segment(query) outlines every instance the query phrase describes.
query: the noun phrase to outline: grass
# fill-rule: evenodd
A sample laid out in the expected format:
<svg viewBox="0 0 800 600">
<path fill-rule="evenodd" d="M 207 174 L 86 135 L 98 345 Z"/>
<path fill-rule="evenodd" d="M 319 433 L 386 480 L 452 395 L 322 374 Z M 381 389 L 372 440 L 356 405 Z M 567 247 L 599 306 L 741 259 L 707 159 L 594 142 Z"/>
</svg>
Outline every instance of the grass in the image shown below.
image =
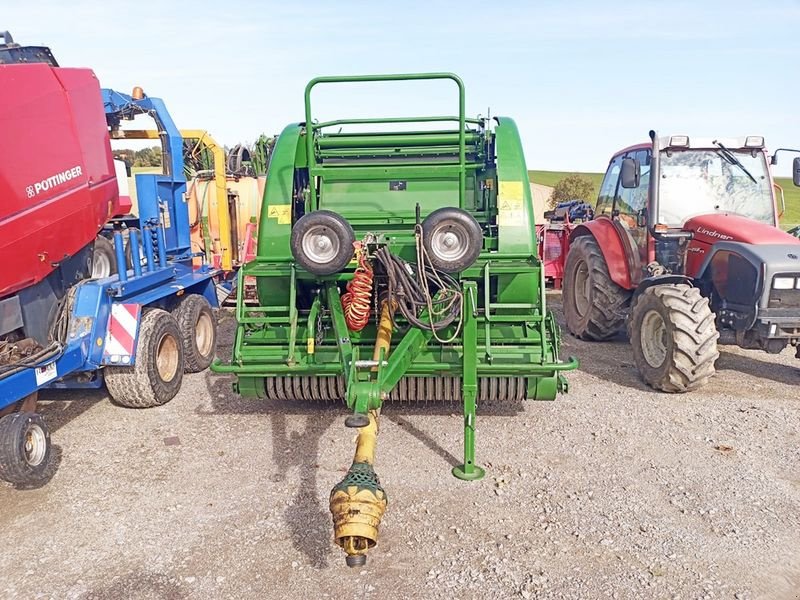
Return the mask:
<svg viewBox="0 0 800 600">
<path fill-rule="evenodd" d="M 782 187 L 786 205 L 786 210 L 781 220 L 781 225 L 787 228 L 800 224 L 800 187 L 795 187 L 792 182 L 791 178 L 776 178 L 776 183 Z"/>
<path fill-rule="evenodd" d="M 782 187 L 786 205 L 786 209 L 785 213 L 781 219 L 781 225 L 787 229 L 793 226 L 800 224 L 800 188 L 794 186 L 791 178 L 776 178 L 776 183 Z M 535 183 L 552 187 L 561 179 L 573 173 L 573 172 L 538 171 L 529 171 L 529 180 Z M 584 176 L 592 180 L 594 187 L 594 191 L 593 198 L 596 199 L 603 177 L 603 173 L 587 173 L 577 172 L 577 174 Z"/>
</svg>

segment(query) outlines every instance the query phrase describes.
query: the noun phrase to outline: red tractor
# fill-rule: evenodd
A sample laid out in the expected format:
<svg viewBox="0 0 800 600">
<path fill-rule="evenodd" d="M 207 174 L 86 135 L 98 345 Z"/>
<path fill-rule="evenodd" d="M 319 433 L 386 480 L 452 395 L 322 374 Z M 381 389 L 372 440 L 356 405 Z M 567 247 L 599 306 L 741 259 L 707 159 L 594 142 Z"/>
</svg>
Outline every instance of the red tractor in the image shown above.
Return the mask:
<svg viewBox="0 0 800 600">
<path fill-rule="evenodd" d="M 568 330 L 583 340 L 603 340 L 612 337 L 626 324 L 637 368 L 647 384 L 664 392 L 684 392 L 703 386 L 715 372 L 719 343 L 778 353 L 790 345 L 800 348 L 800 240 L 780 230 L 775 189 L 762 136 L 727 139 L 693 138 L 686 136 L 659 137 L 650 131 L 651 142 L 627 148 L 613 155 L 601 187 L 594 219 L 572 230 L 563 283 L 564 309 Z M 794 159 L 794 184 L 800 186 L 800 159 Z"/>
</svg>

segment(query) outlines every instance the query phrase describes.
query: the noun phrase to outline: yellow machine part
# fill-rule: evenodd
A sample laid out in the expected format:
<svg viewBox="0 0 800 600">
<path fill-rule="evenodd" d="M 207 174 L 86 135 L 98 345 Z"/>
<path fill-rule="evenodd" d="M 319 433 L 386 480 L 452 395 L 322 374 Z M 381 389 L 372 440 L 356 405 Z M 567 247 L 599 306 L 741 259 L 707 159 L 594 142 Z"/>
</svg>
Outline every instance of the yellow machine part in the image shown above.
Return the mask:
<svg viewBox="0 0 800 600">
<path fill-rule="evenodd" d="M 180 133 L 183 139 L 196 139 L 198 147 L 204 147 L 210 151 L 214 159 L 214 178 L 210 181 L 209 200 L 208 205 L 203 203 L 197 192 L 196 180 L 187 183 L 187 199 L 190 203 L 190 223 L 192 223 L 192 248 L 204 252 L 213 265 L 215 257 L 219 257 L 217 265 L 226 271 L 232 270 L 234 266 L 230 216 L 227 200 L 228 187 L 239 193 L 240 205 L 237 209 L 237 233 L 240 247 L 238 253 L 243 259 L 247 223 L 258 219 L 266 177 L 252 178 L 227 179 L 224 150 L 207 131 L 198 129 L 181 129 Z M 155 130 L 125 130 L 125 139 L 160 139 L 159 132 Z M 207 217 L 213 249 L 205 249 L 204 234 L 199 217 Z M 133 207 L 133 214 L 137 214 L 136 209 L 135 181 L 130 184 Z M 223 197 L 222 203 L 216 200 Z"/>
<path fill-rule="evenodd" d="M 217 175 L 214 179 L 203 178 L 195 178 L 187 183 L 187 198 L 191 228 L 192 249 L 196 251 L 205 252 L 211 263 L 217 256 L 224 270 L 228 254 L 231 266 L 236 267 L 245 261 L 247 248 L 248 234 L 253 239 L 256 233 L 255 228 L 248 228 L 249 224 L 256 223 L 260 213 L 266 177 L 257 177 L 224 178 L 221 193 Z M 231 223 L 228 201 L 229 191 L 236 196 L 236 223 Z M 232 229 L 236 231 L 237 248 L 233 248 Z M 206 234 L 211 238 L 212 248 L 206 248 Z M 225 214 L 225 221 L 221 220 L 221 213 Z M 255 252 L 255 238 L 251 247 Z"/>
<path fill-rule="evenodd" d="M 377 543 L 378 529 L 387 505 L 387 499 L 377 480 L 373 469 L 377 440 L 379 411 L 373 410 L 368 413 L 369 422 L 366 426 L 359 428 L 353 463 L 345 479 L 331 490 L 330 509 L 333 518 L 335 542 L 347 553 L 348 566 L 356 566 L 364 564 L 367 551 Z M 392 333 L 392 316 L 396 307 L 394 303 L 383 302 L 373 356 L 373 360 L 379 360 L 383 352 L 384 359 L 388 356 Z"/>
<path fill-rule="evenodd" d="M 376 544 L 380 522 L 387 506 L 387 499 L 382 489 L 372 489 L 355 484 L 344 487 L 340 483 L 332 492 L 330 499 L 330 510 L 332 514 L 334 527 L 334 539 L 343 549 L 349 557 L 366 555 L 367 550 Z M 359 429 L 352 471 L 359 465 L 373 465 L 378 431 L 377 411 L 370 411 L 369 416 L 369 424 Z"/>
</svg>

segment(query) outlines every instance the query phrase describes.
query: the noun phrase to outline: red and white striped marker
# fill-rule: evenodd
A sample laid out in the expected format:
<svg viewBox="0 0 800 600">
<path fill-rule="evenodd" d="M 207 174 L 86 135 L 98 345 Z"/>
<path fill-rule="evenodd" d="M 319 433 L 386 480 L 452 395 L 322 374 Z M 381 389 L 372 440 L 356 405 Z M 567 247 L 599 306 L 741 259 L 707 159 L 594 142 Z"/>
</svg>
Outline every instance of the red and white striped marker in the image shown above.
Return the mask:
<svg viewBox="0 0 800 600">
<path fill-rule="evenodd" d="M 137 304 L 122 304 L 114 303 L 112 307 L 108 325 L 104 349 L 103 362 L 107 364 L 130 364 L 134 352 L 138 322 L 141 310 L 141 306 Z"/>
</svg>

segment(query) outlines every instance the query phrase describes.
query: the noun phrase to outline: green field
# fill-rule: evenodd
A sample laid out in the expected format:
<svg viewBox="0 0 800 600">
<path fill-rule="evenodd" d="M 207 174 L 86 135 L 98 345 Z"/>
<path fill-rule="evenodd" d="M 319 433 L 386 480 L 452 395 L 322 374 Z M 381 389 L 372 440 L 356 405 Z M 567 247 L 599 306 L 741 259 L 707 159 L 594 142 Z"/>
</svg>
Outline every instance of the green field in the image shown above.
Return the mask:
<svg viewBox="0 0 800 600">
<path fill-rule="evenodd" d="M 781 223 L 784 227 L 788 227 L 800 224 L 800 188 L 794 186 L 791 178 L 776 178 L 776 183 L 783 188 L 786 205 L 786 211 L 781 219 Z"/>
<path fill-rule="evenodd" d="M 800 224 L 800 188 L 794 186 L 790 178 L 776 178 L 776 182 L 783 188 L 786 205 L 786 211 L 781 220 L 781 224 L 786 228 Z M 552 187 L 561 179 L 573 173 L 571 172 L 535 171 L 529 171 L 529 180 L 535 183 Z M 599 173 L 584 173 L 578 172 L 577 174 L 584 176 L 592 180 L 594 184 L 594 190 L 593 199 L 596 198 L 602 180 L 603 174 Z"/>
</svg>

